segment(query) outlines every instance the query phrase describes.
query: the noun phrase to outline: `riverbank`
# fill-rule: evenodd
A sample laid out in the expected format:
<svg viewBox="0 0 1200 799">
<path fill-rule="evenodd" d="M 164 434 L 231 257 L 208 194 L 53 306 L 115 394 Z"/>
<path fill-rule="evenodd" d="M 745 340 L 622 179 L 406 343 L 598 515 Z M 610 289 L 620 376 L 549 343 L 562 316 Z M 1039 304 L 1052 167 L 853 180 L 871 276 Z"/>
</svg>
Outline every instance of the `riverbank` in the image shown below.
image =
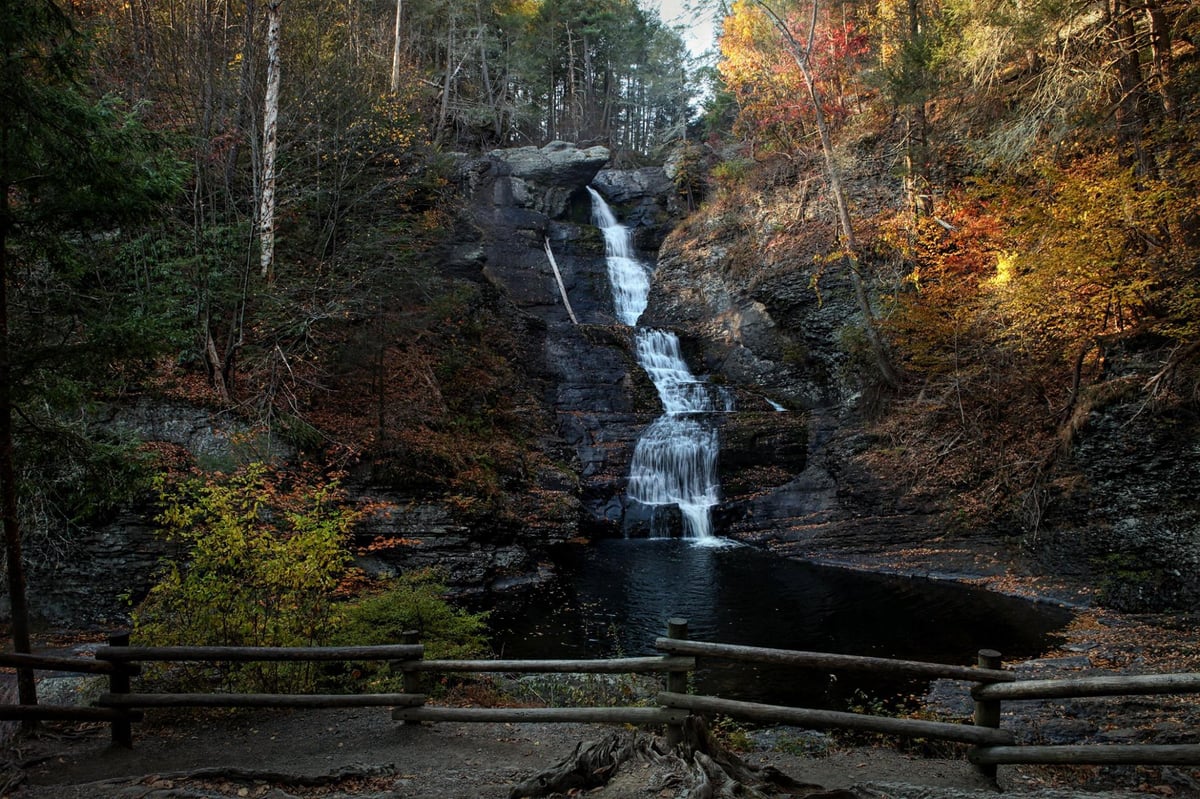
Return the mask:
<svg viewBox="0 0 1200 799">
<path fill-rule="evenodd" d="M 445 724 L 408 726 L 392 722 L 384 709 L 265 712 L 222 717 L 211 713 L 139 725 L 134 750 L 111 747 L 104 727 L 56 728 L 6 751 L 8 790 L 1 794 L 19 799 L 215 799 L 234 796 L 273 799 L 320 796 L 329 799 L 498 799 L 509 796 L 511 788 L 572 754 L 579 742 L 598 739 L 607 729 L 596 725 L 500 724 Z M 849 745 L 796 730 L 776 729 L 749 737 L 752 748 L 740 755 L 751 766 L 772 766 L 809 787 L 808 792 L 842 790 L 840 796 L 879 799 L 995 796 L 994 789 L 958 752 L 934 758 L 885 746 Z M 1194 796 L 1195 778 L 1179 770 L 1139 771 L 1115 778 L 1096 769 L 1038 770 L 1021 767 L 1001 767 L 998 784 L 1010 795 L 1037 797 Z M 676 796 L 652 765 L 628 762 L 608 787 L 587 792 L 596 799 Z"/>
<path fill-rule="evenodd" d="M 361 799 L 481 799 L 507 797 L 511 788 L 571 754 L 578 742 L 598 739 L 607 729 L 598 725 L 480 724 L 403 725 L 392 721 L 385 709 L 234 713 L 210 711 L 168 715 L 151 710 L 145 723 L 136 726 L 134 750 L 113 748 L 104 725 L 48 725 L 40 735 L 10 742 L 4 750 L 0 795 L 23 799 L 215 799 L 219 797 L 355 797 Z M 726 742 L 742 747 L 741 756 L 752 765 L 771 765 L 794 779 L 865 799 L 930 799 L 995 796 L 984 779 L 967 763 L 964 748 L 777 728 L 763 728 L 726 724 L 721 731 Z M 1200 670 L 1200 652 L 1187 617 L 1133 617 L 1085 609 L 1063 632 L 1062 643 L 1035 659 L 1009 665 L 1024 677 L 1054 677 L 1100 670 L 1122 673 Z M 1030 743 L 1181 743 L 1192 739 L 1200 721 L 1195 703 L 1175 696 L 1008 704 L 1002 725 Z M 998 782 L 1007 793 L 1031 799 L 1200 796 L 1200 768 L 1004 766 Z M 675 796 L 657 785 L 654 771 L 632 763 L 617 786 L 587 795 L 604 799 Z M 919 713 L 962 719 L 971 713 L 963 692 L 934 682 Z"/>
<path fill-rule="evenodd" d="M 246 796 L 279 799 L 302 796 L 416 799 L 507 796 L 510 788 L 570 754 L 579 742 L 597 738 L 605 728 L 580 725 L 399 725 L 383 710 L 259 712 L 230 715 L 210 711 L 169 717 L 151 710 L 147 722 L 136 726 L 134 751 L 111 748 L 106 727 L 95 725 L 50 726 L 38 737 L 11 741 L 5 748 L 7 795 L 35 799 L 133 797 L 152 799 Z M 864 799 L 988 795 L 988 786 L 967 762 L 962 748 L 904 744 L 893 739 L 856 738 L 791 729 L 726 725 L 726 740 L 744 747 L 743 757 L 755 765 L 771 765 L 799 781 L 848 791 Z M 1005 664 L 1024 678 L 1053 678 L 1101 671 L 1126 674 L 1200 670 L 1200 646 L 1194 614 L 1133 616 L 1087 607 L 1087 597 L 1076 593 L 1072 618 L 1043 652 Z M 1002 724 L 1025 743 L 1191 743 L 1200 724 L 1200 710 L 1185 697 L 1162 697 L 1007 703 Z M 1200 796 L 1200 769 L 1120 767 L 1020 767 L 1001 767 L 1000 787 L 1022 796 Z M 997 567 L 997 575 L 959 568 L 964 562 L 985 563 L 964 550 L 954 568 L 921 573 L 928 551 L 893 552 L 887 567 L 861 559 L 838 566 L 966 582 L 1003 579 L 1006 593 L 1051 603 L 1060 600 L 1038 593 L 1046 584 Z M 936 682 L 906 710 L 930 717 L 966 719 L 973 709 L 962 687 Z M 670 796 L 636 791 L 629 785 L 653 786 L 654 774 L 627 773 L 621 787 L 589 797 Z M 82 653 L 100 641 L 65 635 L 40 640 L 37 648 Z M 85 694 L 48 679 L 39 694 L 48 702 L 88 701 Z"/>
</svg>

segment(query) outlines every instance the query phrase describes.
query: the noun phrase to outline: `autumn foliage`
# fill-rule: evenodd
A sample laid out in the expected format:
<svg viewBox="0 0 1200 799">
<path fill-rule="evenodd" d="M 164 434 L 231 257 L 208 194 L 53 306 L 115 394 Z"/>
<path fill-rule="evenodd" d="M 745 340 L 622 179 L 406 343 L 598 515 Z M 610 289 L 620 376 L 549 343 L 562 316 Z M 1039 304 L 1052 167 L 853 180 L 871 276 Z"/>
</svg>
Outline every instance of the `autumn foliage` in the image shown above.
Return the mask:
<svg viewBox="0 0 1200 799">
<path fill-rule="evenodd" d="M 1196 403 L 1200 381 L 1199 171 L 1192 141 L 1200 129 L 1192 101 L 1200 82 L 1196 45 L 1200 19 L 1187 4 L 1150 2 L 1141 11 L 1121 3 L 1056 7 L 958 0 L 864 3 L 807 2 L 743 0 L 733 4 L 721 35 L 721 74 L 736 103 L 737 169 L 719 167 L 710 215 L 747 242 L 746 269 L 811 271 L 814 249 L 836 256 L 828 203 L 820 202 L 822 177 L 803 82 L 777 20 L 805 46 L 839 145 L 840 169 L 857 199 L 854 220 L 874 282 L 882 333 L 904 379 L 872 426 L 881 444 L 862 456 L 879 476 L 948 511 L 966 529 L 997 523 L 1010 532 L 1037 530 L 1045 484 L 1091 407 L 1140 390 L 1148 403 Z M 785 182 L 765 181 L 781 154 L 795 166 Z M 1129 353 L 1149 360 L 1138 367 Z"/>
</svg>

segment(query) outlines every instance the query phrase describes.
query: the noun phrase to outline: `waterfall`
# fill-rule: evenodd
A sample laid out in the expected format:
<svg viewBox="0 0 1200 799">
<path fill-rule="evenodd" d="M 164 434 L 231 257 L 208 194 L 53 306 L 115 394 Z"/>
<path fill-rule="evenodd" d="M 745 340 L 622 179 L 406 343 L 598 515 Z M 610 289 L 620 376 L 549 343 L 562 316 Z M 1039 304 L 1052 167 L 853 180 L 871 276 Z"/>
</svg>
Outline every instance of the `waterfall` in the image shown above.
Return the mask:
<svg viewBox="0 0 1200 799">
<path fill-rule="evenodd" d="M 665 413 L 644 431 L 634 450 L 628 485 L 628 498 L 649 507 L 652 518 L 658 516 L 658 509 L 676 505 L 681 513 L 685 538 L 712 539 L 711 509 L 718 501 L 719 489 L 716 466 L 718 447 L 717 433 L 710 420 L 702 416 L 715 410 L 707 384 L 692 374 L 682 356 L 678 338 L 673 332 L 637 327 L 638 320 L 647 306 L 651 272 L 636 256 L 628 229 L 621 225 L 601 195 L 589 187 L 593 205 L 593 220 L 605 236 L 607 268 L 618 320 L 635 329 L 636 358 L 657 389 Z M 662 525 L 652 523 L 652 534 L 661 534 Z"/>
</svg>

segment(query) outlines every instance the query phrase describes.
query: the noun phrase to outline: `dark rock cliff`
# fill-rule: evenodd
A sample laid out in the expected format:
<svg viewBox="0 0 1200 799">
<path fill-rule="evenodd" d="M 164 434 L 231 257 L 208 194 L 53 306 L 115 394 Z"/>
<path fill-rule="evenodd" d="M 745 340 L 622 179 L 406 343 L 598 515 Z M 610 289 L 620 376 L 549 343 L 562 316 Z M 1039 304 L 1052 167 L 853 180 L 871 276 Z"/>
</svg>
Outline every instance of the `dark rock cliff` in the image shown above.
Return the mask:
<svg viewBox="0 0 1200 799">
<path fill-rule="evenodd" d="M 607 170 L 608 151 L 557 143 L 461 159 L 458 176 L 465 203 L 459 232 L 441 256 L 441 270 L 477 284 L 517 335 L 521 375 L 535 398 L 525 412 L 546 417 L 529 445 L 545 454 L 546 467 L 528 477 L 527 496 L 514 498 L 526 511 L 519 523 L 466 515 L 443 498 L 405 493 L 361 473 L 350 482 L 351 493 L 374 509 L 355 531 L 363 568 L 378 574 L 435 565 L 445 569 L 451 584 L 463 590 L 502 590 L 543 578 L 547 549 L 570 538 L 621 534 L 626 521 L 625 485 L 638 434 L 662 412 L 656 392 L 634 358 L 631 331 L 615 320 L 601 236 L 591 221 L 590 183 L 606 197 L 655 271 L 644 324 L 676 331 L 693 373 L 706 375 L 732 399 L 734 410 L 719 417 L 721 502 L 714 512 L 714 531 L 807 559 L 843 561 L 924 545 L 946 533 L 945 506 L 909 498 L 890 475 L 873 474 L 861 456 L 876 446 L 862 412 L 871 401 L 855 356 L 860 321 L 848 282 L 835 269 L 819 265 L 833 238 L 816 223 L 810 251 L 771 252 L 751 209 L 683 218 L 672 182 L 661 169 Z M 1192 577 L 1200 563 L 1200 420 L 1193 411 L 1148 409 L 1143 396 L 1134 390 L 1082 404 L 1071 445 L 1038 486 L 1034 522 L 1012 528 L 1008 541 L 1046 571 L 1093 583 L 1104 601 L 1130 609 L 1200 605 L 1200 591 Z M 167 549 L 151 535 L 146 513 L 128 511 L 100 528 L 81 532 L 66 565 L 30 575 L 39 616 L 62 623 L 110 622 L 128 611 L 119 596 L 147 591 L 156 561 Z M 115 411 L 110 423 L 145 438 L 186 448 L 203 461 L 236 461 L 240 429 L 200 408 L 144 404 Z M 1157 360 L 1148 358 L 1112 380 L 1143 385 Z"/>
<path fill-rule="evenodd" d="M 1024 507 L 990 524 L 963 530 L 956 521 L 952 496 L 914 497 L 904 490 L 910 476 L 873 473 L 864 455 L 885 444 L 871 436 L 871 390 L 859 381 L 860 315 L 835 265 L 819 266 L 821 251 L 833 249 L 836 240 L 812 218 L 812 232 L 795 238 L 808 243 L 812 251 L 771 252 L 769 212 L 729 208 L 690 217 L 662 246 L 646 319 L 650 324 L 674 328 L 688 341 L 697 369 L 740 391 L 741 408 L 752 409 L 758 396 L 790 409 L 778 419 L 749 413 L 731 415 L 722 430 L 721 468 L 725 499 L 715 517 L 720 533 L 761 543 L 783 554 L 815 560 L 906 570 L 951 574 L 998 573 L 1012 568 L 1050 575 L 1110 606 L 1140 611 L 1200 607 L 1200 589 L 1193 577 L 1200 563 L 1200 421 L 1186 381 L 1152 399 L 1145 390 L 1172 354 L 1160 351 L 1112 353 L 1106 379 L 1088 389 L 1063 433 L 1064 449 L 1027 494 Z"/>
<path fill-rule="evenodd" d="M 559 435 L 571 454 L 583 505 L 580 522 L 585 533 L 617 531 L 623 514 L 622 498 L 632 446 L 640 429 L 659 413 L 655 392 L 633 359 L 630 331 L 615 320 L 604 255 L 604 241 L 591 222 L 591 201 L 586 189 L 591 183 L 622 198 L 613 202 L 640 209 L 643 230 L 657 231 L 667 216 L 665 193 L 671 187 L 658 169 L 630 174 L 603 170 L 609 155 L 602 147 L 581 151 L 559 142 L 539 150 L 500 151 L 465 165 L 470 218 L 481 234 L 484 275 L 508 297 L 537 333 L 530 341 L 527 369 L 539 382 L 546 406 L 556 415 Z M 561 274 L 564 289 L 578 323 L 572 323 L 556 281 L 547 245 Z M 570 166 L 553 170 L 545 167 L 548 156 Z"/>
<path fill-rule="evenodd" d="M 1081 579 L 1094 587 L 1098 601 L 1119 609 L 1142 612 L 1176 608 L 1200 609 L 1200 586 L 1194 577 L 1200 569 L 1200 414 L 1184 404 L 1149 402 L 1142 389 L 1168 353 L 1122 359 L 1127 370 L 1084 397 L 1073 424 L 1077 429 L 1059 462 L 1055 464 L 1038 490 L 1036 518 L 1027 519 L 1023 543 L 1045 570 Z"/>
</svg>

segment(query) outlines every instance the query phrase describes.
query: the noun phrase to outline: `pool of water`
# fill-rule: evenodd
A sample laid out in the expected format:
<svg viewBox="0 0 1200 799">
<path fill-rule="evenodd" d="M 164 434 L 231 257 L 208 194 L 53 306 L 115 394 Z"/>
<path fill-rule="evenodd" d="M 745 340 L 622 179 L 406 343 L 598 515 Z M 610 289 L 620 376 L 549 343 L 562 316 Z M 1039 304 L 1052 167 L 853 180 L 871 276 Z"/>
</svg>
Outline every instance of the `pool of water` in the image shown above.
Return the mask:
<svg viewBox="0 0 1200 799">
<path fill-rule="evenodd" d="M 1071 619 L 1067 609 L 1005 596 L 961 584 L 863 573 L 791 561 L 748 546 L 711 547 L 679 539 L 608 540 L 564 548 L 555 555 L 561 579 L 524 596 L 508 598 L 492 609 L 490 621 L 496 653 L 506 658 L 602 657 L 656 653 L 653 640 L 665 634 L 667 618 L 687 618 L 690 638 L 716 642 L 971 665 L 980 648 L 997 649 L 1010 661 L 1036 655 L 1055 643 L 1054 634 Z M 922 688 L 921 681 L 874 680 L 847 672 L 835 676 L 818 671 L 726 664 L 705 659 L 696 675 L 696 690 L 734 698 L 841 709 L 865 696 L 880 699 Z"/>
</svg>

